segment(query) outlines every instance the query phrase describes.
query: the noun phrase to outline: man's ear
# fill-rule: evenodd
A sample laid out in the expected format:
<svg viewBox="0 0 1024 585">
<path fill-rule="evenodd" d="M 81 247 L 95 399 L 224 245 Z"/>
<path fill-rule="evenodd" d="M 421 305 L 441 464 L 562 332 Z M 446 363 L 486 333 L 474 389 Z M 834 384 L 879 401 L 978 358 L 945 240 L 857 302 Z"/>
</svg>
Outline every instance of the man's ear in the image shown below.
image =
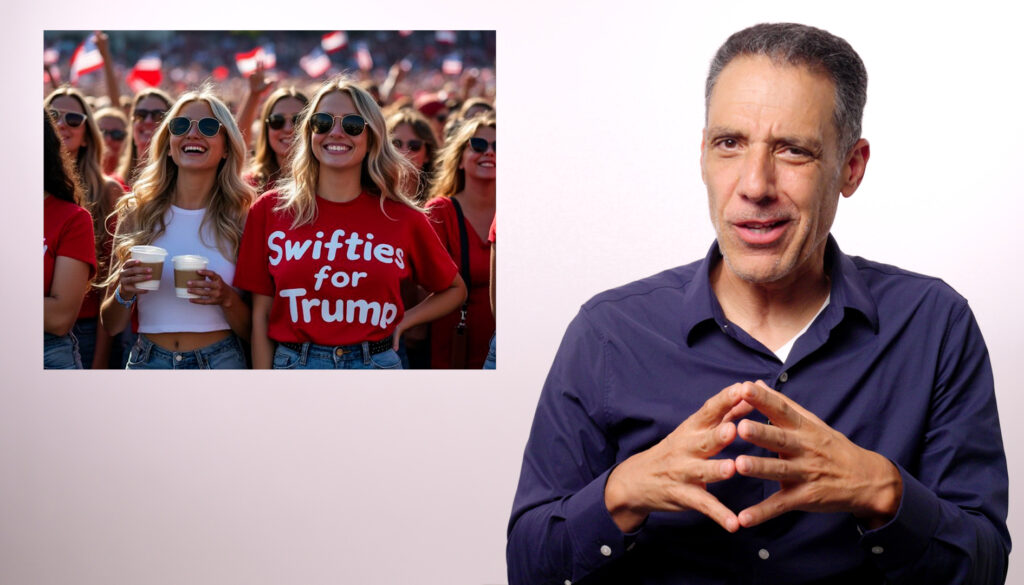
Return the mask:
<svg viewBox="0 0 1024 585">
<path fill-rule="evenodd" d="M 870 146 L 867 140 L 862 138 L 854 146 L 848 155 L 842 170 L 840 191 L 844 197 L 850 197 L 856 191 L 863 179 L 865 172 L 867 163 L 870 157 Z"/>
</svg>

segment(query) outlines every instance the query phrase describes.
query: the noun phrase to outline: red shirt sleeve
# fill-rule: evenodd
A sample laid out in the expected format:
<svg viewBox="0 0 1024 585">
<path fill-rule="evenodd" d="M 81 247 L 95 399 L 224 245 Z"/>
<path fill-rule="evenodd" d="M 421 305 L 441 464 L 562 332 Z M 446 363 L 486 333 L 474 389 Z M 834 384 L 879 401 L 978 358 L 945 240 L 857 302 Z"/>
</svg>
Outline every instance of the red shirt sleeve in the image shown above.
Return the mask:
<svg viewBox="0 0 1024 585">
<path fill-rule="evenodd" d="M 272 297 L 276 288 L 268 267 L 267 231 L 277 200 L 277 192 L 268 192 L 258 198 L 253 205 L 248 214 L 241 241 L 233 284 L 237 288 Z"/>
<path fill-rule="evenodd" d="M 432 292 L 437 292 L 447 289 L 452 283 L 458 270 L 449 252 L 442 243 L 427 216 L 417 213 L 411 217 L 413 236 L 417 245 L 411 247 L 411 263 L 412 279 L 425 289 Z"/>
</svg>

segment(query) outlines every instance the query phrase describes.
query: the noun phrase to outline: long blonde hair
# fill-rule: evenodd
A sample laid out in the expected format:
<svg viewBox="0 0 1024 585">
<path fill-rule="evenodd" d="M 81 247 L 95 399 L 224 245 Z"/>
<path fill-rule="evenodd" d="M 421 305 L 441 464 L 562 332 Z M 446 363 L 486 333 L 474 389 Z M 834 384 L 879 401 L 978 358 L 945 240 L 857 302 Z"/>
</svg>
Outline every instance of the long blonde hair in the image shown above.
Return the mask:
<svg viewBox="0 0 1024 585">
<path fill-rule="evenodd" d="M 78 102 L 85 116 L 85 131 L 82 143 L 77 152 L 69 153 L 75 164 L 77 174 L 82 187 L 83 199 L 80 204 L 92 215 L 94 236 L 98 257 L 102 256 L 102 243 L 106 234 L 105 219 L 112 211 L 104 192 L 107 182 L 102 170 L 102 160 L 104 144 L 95 116 L 82 93 L 76 89 L 69 87 L 62 87 L 55 90 L 45 98 L 44 105 L 48 110 L 57 98 L 64 96 L 72 98 Z"/>
<path fill-rule="evenodd" d="M 249 172 L 258 185 L 258 190 L 262 191 L 268 182 L 279 174 L 282 167 L 286 165 L 287 161 L 279 160 L 269 142 L 269 128 L 266 121 L 279 101 L 290 98 L 298 100 L 305 106 L 309 101 L 305 95 L 293 87 L 282 87 L 271 93 L 266 100 L 261 112 L 260 123 L 260 131 L 257 137 L 254 155 L 249 168 Z"/>
<path fill-rule="evenodd" d="M 132 186 L 137 178 L 144 161 L 140 160 L 140 153 L 134 137 L 134 112 L 139 103 L 147 97 L 155 97 L 165 102 L 169 109 L 174 101 L 166 92 L 154 87 L 141 90 L 133 99 L 128 116 L 131 122 L 128 129 L 128 137 L 129 143 L 123 150 L 119 164 L 116 172 L 127 185 Z"/>
<path fill-rule="evenodd" d="M 406 192 L 405 180 L 408 175 L 417 171 L 391 144 L 380 108 L 371 96 L 348 78 L 339 76 L 325 82 L 302 111 L 292 144 L 291 174 L 279 183 L 280 199 L 275 211 L 289 213 L 293 216 L 292 229 L 313 222 L 316 216 L 316 193 L 319 177 L 319 163 L 312 151 L 312 131 L 310 119 L 324 96 L 334 92 L 348 93 L 359 114 L 366 120 L 367 142 L 367 153 L 361 164 L 361 180 L 362 188 L 380 197 L 380 205 L 383 213 L 384 199 L 390 199 L 422 212 L 422 208 L 415 203 L 411 194 Z"/>
<path fill-rule="evenodd" d="M 148 162 L 139 174 L 132 193 L 121 198 L 117 206 L 118 226 L 113 245 L 114 264 L 106 285 L 116 280 L 120 265 L 129 258 L 131 246 L 150 244 L 166 229 L 164 218 L 171 205 L 171 199 L 179 169 L 169 155 L 170 136 L 167 123 L 187 104 L 196 101 L 206 102 L 225 131 L 227 157 L 219 164 L 216 180 L 207 204 L 207 212 L 200 227 L 200 238 L 206 225 L 211 224 L 217 240 L 216 246 L 226 258 L 236 259 L 246 216 L 254 196 L 253 188 L 240 179 L 246 156 L 243 138 L 227 106 L 214 94 L 208 85 L 182 95 L 170 109 L 154 135 L 149 149 Z"/>
<path fill-rule="evenodd" d="M 459 168 L 463 152 L 469 141 L 480 127 L 488 127 L 496 129 L 496 115 L 492 112 L 478 115 L 463 122 L 447 142 L 444 148 L 440 151 L 436 165 L 437 170 L 431 187 L 430 198 L 439 197 L 450 197 L 462 191 L 465 187 L 465 171 Z"/>
</svg>

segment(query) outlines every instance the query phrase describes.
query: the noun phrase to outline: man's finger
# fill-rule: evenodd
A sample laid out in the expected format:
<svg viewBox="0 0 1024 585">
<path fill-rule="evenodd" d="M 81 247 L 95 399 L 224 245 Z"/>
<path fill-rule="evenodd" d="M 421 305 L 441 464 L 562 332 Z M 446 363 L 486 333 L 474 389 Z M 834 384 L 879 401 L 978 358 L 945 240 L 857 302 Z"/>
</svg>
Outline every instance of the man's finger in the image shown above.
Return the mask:
<svg viewBox="0 0 1024 585">
<path fill-rule="evenodd" d="M 758 525 L 789 511 L 795 509 L 795 500 L 790 492 L 780 491 L 773 494 L 761 502 L 744 510 L 739 513 L 738 518 L 739 524 L 745 528 L 749 528 Z"/>
<path fill-rule="evenodd" d="M 692 421 L 701 427 L 709 427 L 716 426 L 723 421 L 724 417 L 740 402 L 740 385 L 735 384 L 724 389 L 707 400 L 688 420 Z"/>
<path fill-rule="evenodd" d="M 685 494 L 681 499 L 680 503 L 686 508 L 698 511 L 714 521 L 730 533 L 736 532 L 740 526 L 739 518 L 715 497 L 706 491 L 689 485 L 685 490 Z"/>
<path fill-rule="evenodd" d="M 795 482 L 805 479 L 803 472 L 797 464 L 792 460 L 764 457 L 757 457 L 746 455 L 741 455 L 735 460 L 736 470 L 740 475 L 780 482 Z"/>
<path fill-rule="evenodd" d="M 714 459 L 700 462 L 694 465 L 690 472 L 692 480 L 700 483 L 707 484 L 725 480 L 733 476 L 736 472 L 735 461 L 728 459 Z"/>
<path fill-rule="evenodd" d="M 741 398 L 752 405 L 755 409 L 766 415 L 773 424 L 785 428 L 800 428 L 803 419 L 799 411 L 794 408 L 795 403 L 787 397 L 761 383 L 758 384 L 747 382 L 742 384 L 740 392 Z"/>
<path fill-rule="evenodd" d="M 742 401 L 732 408 L 729 413 L 727 413 L 723 420 L 727 422 L 738 420 L 753 412 L 754 407 L 745 401 Z"/>
<path fill-rule="evenodd" d="M 800 445 L 794 432 L 772 425 L 768 425 L 747 419 L 740 421 L 737 425 L 737 431 L 740 438 L 755 445 L 783 455 L 796 455 L 803 451 L 802 445 Z"/>
</svg>

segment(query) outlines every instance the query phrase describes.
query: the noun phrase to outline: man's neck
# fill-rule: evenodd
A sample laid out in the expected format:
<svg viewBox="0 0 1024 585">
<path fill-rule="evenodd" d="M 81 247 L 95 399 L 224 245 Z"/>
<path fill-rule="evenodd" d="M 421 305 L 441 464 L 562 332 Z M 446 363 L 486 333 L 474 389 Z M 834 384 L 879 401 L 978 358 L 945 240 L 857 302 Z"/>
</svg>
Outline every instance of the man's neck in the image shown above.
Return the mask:
<svg viewBox="0 0 1024 585">
<path fill-rule="evenodd" d="M 782 347 L 806 326 L 818 313 L 830 293 L 831 282 L 824 269 L 823 255 L 821 260 L 798 274 L 779 282 L 765 283 L 755 283 L 744 280 L 735 274 L 721 258 L 713 268 L 710 276 L 712 289 L 728 320 L 741 328 L 772 351 Z"/>
</svg>

